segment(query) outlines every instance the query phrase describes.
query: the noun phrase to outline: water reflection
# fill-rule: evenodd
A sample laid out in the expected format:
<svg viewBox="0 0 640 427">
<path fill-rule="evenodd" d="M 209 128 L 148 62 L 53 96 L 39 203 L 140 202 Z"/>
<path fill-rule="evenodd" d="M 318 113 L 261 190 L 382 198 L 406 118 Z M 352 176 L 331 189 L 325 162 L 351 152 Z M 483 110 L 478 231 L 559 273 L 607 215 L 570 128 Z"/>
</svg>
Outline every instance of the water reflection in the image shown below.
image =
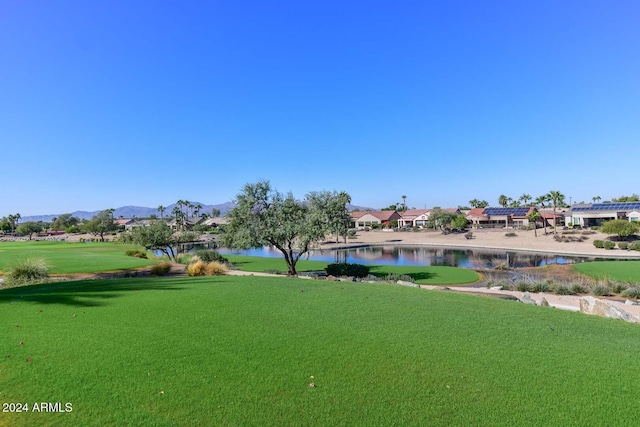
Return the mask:
<svg viewBox="0 0 640 427">
<path fill-rule="evenodd" d="M 336 250 L 315 250 L 306 255 L 303 259 L 318 260 L 333 262 L 344 262 L 366 264 L 405 265 L 406 266 L 452 266 L 468 268 L 492 268 L 502 265 L 512 268 L 523 267 L 534 267 L 552 264 L 570 264 L 594 260 L 594 257 L 567 256 L 551 254 L 504 251 L 481 249 L 454 249 L 438 247 L 383 246 L 366 247 Z M 282 253 L 272 246 L 242 251 L 219 250 L 222 254 L 229 253 L 265 257 L 282 257 Z"/>
</svg>

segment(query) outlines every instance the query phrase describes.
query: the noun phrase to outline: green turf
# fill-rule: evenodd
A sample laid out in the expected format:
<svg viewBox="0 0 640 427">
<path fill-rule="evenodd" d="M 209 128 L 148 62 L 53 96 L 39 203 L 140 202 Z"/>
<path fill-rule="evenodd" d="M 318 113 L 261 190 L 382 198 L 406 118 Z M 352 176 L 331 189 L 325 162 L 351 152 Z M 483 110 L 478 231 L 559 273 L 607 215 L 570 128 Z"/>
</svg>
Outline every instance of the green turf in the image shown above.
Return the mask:
<svg viewBox="0 0 640 427">
<path fill-rule="evenodd" d="M 575 264 L 572 267 L 579 272 L 597 279 L 609 279 L 617 281 L 640 283 L 640 261 L 626 261 L 620 260 L 618 261 L 598 261 Z"/>
<path fill-rule="evenodd" d="M 404 274 L 412 276 L 416 283 L 436 285 L 443 284 L 463 284 L 476 282 L 479 278 L 478 274 L 471 270 L 462 268 L 442 266 L 403 266 L 381 265 L 372 265 L 370 273 L 380 277 L 384 277 L 390 274 Z M 253 271 L 257 272 L 276 271 L 283 273 L 287 272 L 286 264 L 283 258 L 272 258 L 236 255 L 224 255 L 227 259 L 233 263 L 236 268 L 243 271 Z M 298 272 L 317 271 L 322 271 L 330 263 L 322 261 L 300 260 L 296 266 Z"/>
<path fill-rule="evenodd" d="M 13 426 L 196 425 L 361 425 L 436 426 L 501 425 L 629 425 L 638 414 L 634 399 L 640 392 L 640 384 L 634 376 L 640 351 L 640 326 L 624 322 L 494 299 L 381 284 L 362 284 L 281 278 L 228 276 L 211 278 L 118 279 L 30 286 L 0 291 L 0 403 L 71 402 L 72 413 L 0 413 L 0 424 Z"/>
<path fill-rule="evenodd" d="M 157 261 L 126 256 L 125 251 L 129 249 L 141 249 L 137 246 L 110 242 L 74 243 L 42 241 L 31 241 L 29 242 L 0 242 L 0 271 L 7 272 L 12 266 L 22 259 L 27 258 L 41 258 L 46 260 L 50 268 L 50 274 L 87 273 L 132 269 L 153 264 Z"/>
</svg>

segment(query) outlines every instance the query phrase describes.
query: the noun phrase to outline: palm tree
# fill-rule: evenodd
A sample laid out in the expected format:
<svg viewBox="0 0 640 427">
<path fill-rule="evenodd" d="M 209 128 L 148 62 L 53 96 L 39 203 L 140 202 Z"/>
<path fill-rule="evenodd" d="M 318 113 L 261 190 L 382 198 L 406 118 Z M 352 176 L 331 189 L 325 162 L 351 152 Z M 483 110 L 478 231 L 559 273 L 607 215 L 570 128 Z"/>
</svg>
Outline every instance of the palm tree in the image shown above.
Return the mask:
<svg viewBox="0 0 640 427">
<path fill-rule="evenodd" d="M 598 203 L 602 198 L 599 196 L 594 196 L 592 199 L 594 203 Z"/>
<path fill-rule="evenodd" d="M 199 202 L 198 204 L 194 206 L 193 216 L 198 216 L 198 214 L 203 207 Z"/>
<path fill-rule="evenodd" d="M 546 195 L 542 195 L 537 198 L 536 198 L 534 202 L 535 206 L 540 206 L 541 208 L 545 208 L 549 200 L 548 198 L 548 194 L 544 194 Z M 542 222 L 543 220 L 544 233 L 547 234 L 546 226 L 547 222 L 546 218 L 543 217 Z"/>
<path fill-rule="evenodd" d="M 509 204 L 511 200 L 512 199 L 503 194 L 499 196 L 498 200 L 498 204 L 506 208 Z"/>
<path fill-rule="evenodd" d="M 537 237 L 537 221 L 541 216 L 541 214 L 536 210 L 533 211 L 527 215 L 527 217 L 529 221 L 533 221 L 534 229 L 534 236 Z"/>
<path fill-rule="evenodd" d="M 406 204 L 406 200 L 407 196 L 405 195 L 400 196 L 402 197 L 403 201 L 403 211 L 406 211 L 407 209 Z"/>
<path fill-rule="evenodd" d="M 551 190 L 548 194 L 548 199 L 553 203 L 554 223 L 554 234 L 557 234 L 557 226 L 556 209 L 558 205 L 564 205 L 565 203 L 564 199 L 565 197 L 563 194 L 558 191 Z"/>
<path fill-rule="evenodd" d="M 524 206 L 526 206 L 528 205 L 528 201 L 532 199 L 531 195 L 524 193 L 520 196 L 519 201 L 521 201 L 522 202 Z"/>
<path fill-rule="evenodd" d="M 157 207 L 157 211 L 160 213 L 161 219 L 163 219 L 163 215 L 166 209 L 167 208 L 162 205 L 160 205 Z"/>
</svg>

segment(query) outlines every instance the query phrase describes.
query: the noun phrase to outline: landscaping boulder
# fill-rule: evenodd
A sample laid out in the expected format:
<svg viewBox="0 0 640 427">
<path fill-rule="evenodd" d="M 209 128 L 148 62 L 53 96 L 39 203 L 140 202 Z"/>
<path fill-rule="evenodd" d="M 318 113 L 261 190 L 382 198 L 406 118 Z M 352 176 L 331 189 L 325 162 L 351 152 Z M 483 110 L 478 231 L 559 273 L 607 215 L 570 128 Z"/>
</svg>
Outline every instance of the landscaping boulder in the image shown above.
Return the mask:
<svg viewBox="0 0 640 427">
<path fill-rule="evenodd" d="M 540 303 L 540 307 L 541 306 L 547 307 L 550 306 L 550 305 L 546 298 L 543 297 Z"/>
<path fill-rule="evenodd" d="M 537 305 L 536 301 L 530 296 L 529 292 L 525 292 L 519 300 L 524 304 Z"/>
<path fill-rule="evenodd" d="M 504 289 L 503 286 L 494 286 L 489 288 L 492 290 L 502 290 Z"/>
<path fill-rule="evenodd" d="M 633 323 L 637 323 L 638 319 L 627 312 L 606 301 L 594 298 L 594 297 L 587 296 L 580 298 L 580 310 L 582 313 L 596 315 L 603 317 L 618 319 Z"/>
</svg>

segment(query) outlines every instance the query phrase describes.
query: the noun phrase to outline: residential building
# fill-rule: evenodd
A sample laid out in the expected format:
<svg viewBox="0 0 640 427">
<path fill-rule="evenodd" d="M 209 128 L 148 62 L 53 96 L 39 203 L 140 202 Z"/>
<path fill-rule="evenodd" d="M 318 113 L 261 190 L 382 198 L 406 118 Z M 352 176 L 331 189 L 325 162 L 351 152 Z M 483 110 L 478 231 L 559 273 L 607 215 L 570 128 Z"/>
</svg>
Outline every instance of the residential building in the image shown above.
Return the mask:
<svg viewBox="0 0 640 427">
<path fill-rule="evenodd" d="M 569 225 L 578 225 L 584 227 L 598 226 L 607 221 L 618 219 L 633 221 L 640 221 L 640 202 L 625 202 L 621 203 L 600 203 L 573 205 L 565 214 L 565 222 Z"/>
</svg>

